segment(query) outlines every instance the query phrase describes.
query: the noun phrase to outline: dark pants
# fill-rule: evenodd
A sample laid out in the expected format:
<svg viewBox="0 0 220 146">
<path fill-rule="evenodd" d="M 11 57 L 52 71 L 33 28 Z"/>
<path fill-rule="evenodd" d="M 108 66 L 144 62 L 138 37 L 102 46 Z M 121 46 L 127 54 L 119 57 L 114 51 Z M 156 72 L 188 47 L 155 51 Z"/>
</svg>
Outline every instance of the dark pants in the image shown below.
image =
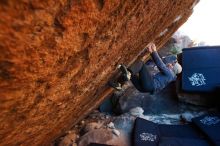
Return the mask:
<svg viewBox="0 0 220 146">
<path fill-rule="evenodd" d="M 147 67 L 143 62 L 141 67 L 140 65 L 139 73 L 138 71 L 137 73 L 131 70 L 132 73 L 131 80 L 133 84 L 136 88 L 138 90 L 141 92 L 151 92 L 151 94 L 154 90 L 153 83 L 153 78 L 150 72 Z"/>
</svg>

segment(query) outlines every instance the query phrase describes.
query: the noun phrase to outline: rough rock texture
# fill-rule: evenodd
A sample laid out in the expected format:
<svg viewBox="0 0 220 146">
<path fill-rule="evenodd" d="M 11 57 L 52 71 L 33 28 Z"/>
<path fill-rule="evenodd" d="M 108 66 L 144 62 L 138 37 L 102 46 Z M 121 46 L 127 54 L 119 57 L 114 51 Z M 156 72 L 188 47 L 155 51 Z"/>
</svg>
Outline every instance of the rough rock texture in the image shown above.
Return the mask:
<svg viewBox="0 0 220 146">
<path fill-rule="evenodd" d="M 111 90 L 106 85 L 107 81 L 115 75 L 115 67 L 120 63 L 131 64 L 135 59 L 146 44 L 153 40 L 160 46 L 169 39 L 179 26 L 185 22 L 192 12 L 192 9 L 198 0 L 181 0 L 177 1 L 171 0 L 134 0 L 130 1 L 120 0 L 1 0 L 0 4 L 0 112 L 0 145 L 46 145 L 59 136 L 82 118 L 98 105 Z"/>
</svg>

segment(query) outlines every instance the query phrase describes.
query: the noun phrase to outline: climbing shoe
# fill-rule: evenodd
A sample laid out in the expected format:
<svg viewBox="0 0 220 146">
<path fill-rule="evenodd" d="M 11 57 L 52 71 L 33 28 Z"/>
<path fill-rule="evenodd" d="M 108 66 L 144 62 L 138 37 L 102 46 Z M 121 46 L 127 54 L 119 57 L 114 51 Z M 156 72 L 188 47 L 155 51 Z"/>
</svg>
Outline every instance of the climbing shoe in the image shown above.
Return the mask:
<svg viewBox="0 0 220 146">
<path fill-rule="evenodd" d="M 122 88 L 121 84 L 117 82 L 109 81 L 108 83 L 110 87 L 111 87 L 119 91 L 123 90 L 122 89 Z"/>
<path fill-rule="evenodd" d="M 127 81 L 131 79 L 131 74 L 128 70 L 125 65 L 121 64 L 118 66 L 118 70 L 119 68 L 122 73 L 122 75 L 125 79 Z"/>
</svg>

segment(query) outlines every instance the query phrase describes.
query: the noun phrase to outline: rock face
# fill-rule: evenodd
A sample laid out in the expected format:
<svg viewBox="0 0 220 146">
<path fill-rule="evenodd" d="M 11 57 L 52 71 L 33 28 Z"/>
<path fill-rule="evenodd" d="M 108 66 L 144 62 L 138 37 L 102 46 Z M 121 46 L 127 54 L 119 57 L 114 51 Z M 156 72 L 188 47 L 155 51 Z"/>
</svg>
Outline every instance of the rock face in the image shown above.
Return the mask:
<svg viewBox="0 0 220 146">
<path fill-rule="evenodd" d="M 47 145 L 66 130 L 76 123 L 98 105 L 111 90 L 106 85 L 107 81 L 115 75 L 115 68 L 119 63 L 123 63 L 127 65 L 132 63 L 147 43 L 154 40 L 159 47 L 165 43 L 181 24 L 183 24 L 192 13 L 192 9 L 198 0 L 181 0 L 177 1 L 169 0 L 135 0 L 131 1 L 117 0 L 33 0 L 1 0 L 0 4 L 0 112 L 0 145 Z"/>
</svg>

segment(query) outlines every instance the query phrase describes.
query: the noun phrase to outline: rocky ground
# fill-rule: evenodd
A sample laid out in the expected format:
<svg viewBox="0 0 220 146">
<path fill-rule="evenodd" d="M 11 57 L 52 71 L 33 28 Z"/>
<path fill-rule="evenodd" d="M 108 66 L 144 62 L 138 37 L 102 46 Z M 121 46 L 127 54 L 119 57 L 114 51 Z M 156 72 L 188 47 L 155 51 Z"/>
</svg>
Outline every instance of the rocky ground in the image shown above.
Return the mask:
<svg viewBox="0 0 220 146">
<path fill-rule="evenodd" d="M 109 99 L 103 102 L 99 109 L 92 112 L 91 114 L 76 125 L 62 137 L 56 140 L 54 144 L 56 146 L 86 146 L 90 143 L 98 143 L 111 145 L 124 146 L 131 146 L 132 141 L 132 131 L 134 122 L 137 117 L 141 117 L 148 120 L 152 121 L 156 123 L 171 124 L 182 124 L 191 120 L 191 118 L 201 115 L 209 111 L 215 110 L 215 109 L 197 106 L 179 102 L 175 91 L 175 83 L 171 83 L 169 86 L 159 93 L 154 95 L 151 95 L 147 93 L 141 93 L 134 88 L 129 82 L 127 85 L 125 85 L 126 90 L 121 92 L 115 92 L 111 98 L 111 102 L 116 103 L 113 107 Z"/>
</svg>

